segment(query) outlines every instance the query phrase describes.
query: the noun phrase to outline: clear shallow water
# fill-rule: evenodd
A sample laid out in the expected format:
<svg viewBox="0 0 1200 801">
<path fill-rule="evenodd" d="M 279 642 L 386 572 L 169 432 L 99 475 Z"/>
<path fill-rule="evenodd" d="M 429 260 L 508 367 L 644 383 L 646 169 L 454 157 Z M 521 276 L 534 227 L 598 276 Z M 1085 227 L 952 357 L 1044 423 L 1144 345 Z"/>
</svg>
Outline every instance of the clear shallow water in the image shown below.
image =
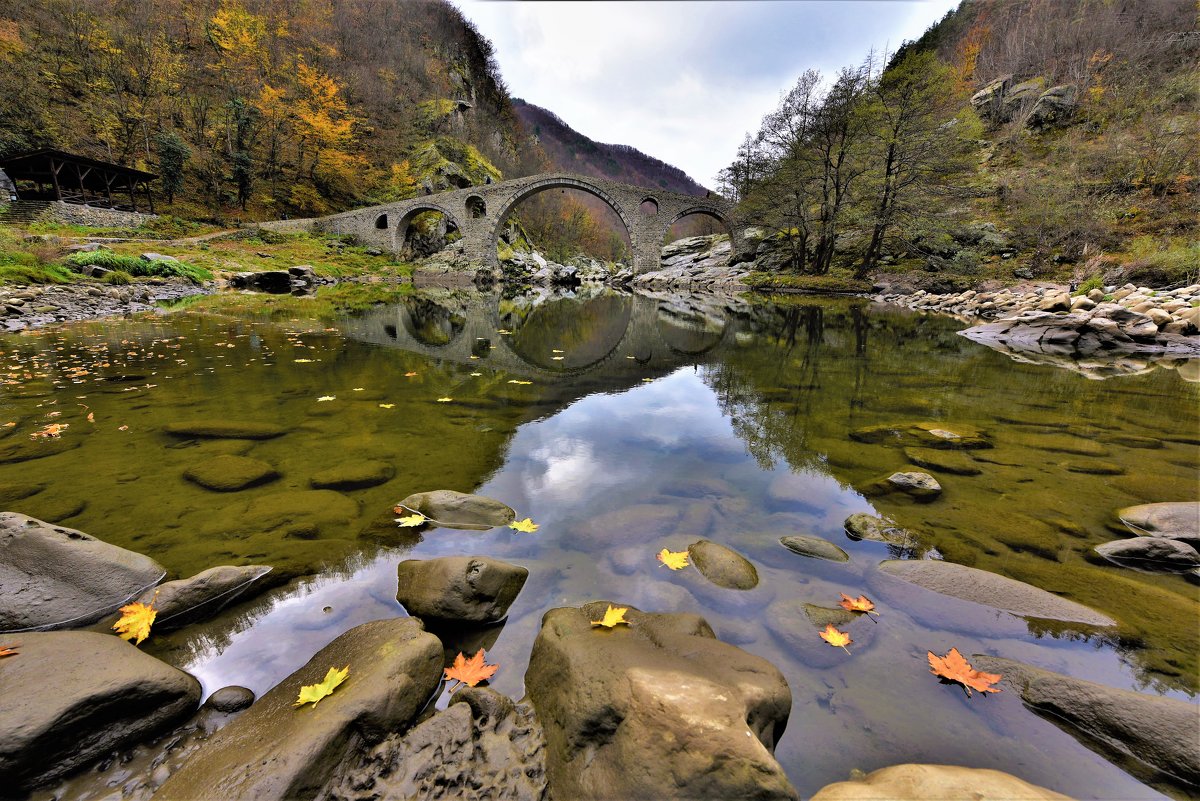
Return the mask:
<svg viewBox="0 0 1200 801">
<path fill-rule="evenodd" d="M 1146 575 L 1087 560 L 1091 546 L 1115 537 L 1113 509 L 1136 503 L 1196 498 L 1200 425 L 1196 388 L 1170 369 L 1100 382 L 1061 370 L 1017 363 L 955 335 L 958 323 L 850 300 L 731 301 L 604 294 L 590 299 L 500 298 L 444 289 L 392 294 L 345 286 L 312 299 L 235 296 L 204 299 L 160 317 L 83 325 L 0 341 L 6 380 L 0 416 L 17 423 L 0 444 L 0 489 L 41 484 L 45 489 L 6 505 L 149 554 L 179 576 L 228 562 L 272 564 L 285 584 L 204 624 L 148 641 L 149 650 L 198 675 L 208 691 L 233 682 L 264 692 L 350 626 L 404 611 L 394 600 L 399 559 L 482 553 L 526 565 L 532 572 L 505 625 L 448 641 L 451 652 L 485 647 L 501 668 L 491 686 L 516 697 L 542 613 L 554 607 L 605 598 L 652 611 L 699 611 L 722 637 L 777 664 L 793 689 L 793 715 L 776 752 L 802 796 L 849 773 L 912 760 L 998 768 L 1079 798 L 1153 798 L 1159 793 L 1023 708 L 1015 692 L 971 698 L 929 676 L 924 652 L 994 653 L 1116 686 L 1192 699 L 1197 684 L 1198 588 L 1178 576 Z M 845 537 L 841 521 L 859 511 L 884 513 L 920 535 L 920 546 L 904 556 L 938 556 L 1017 578 L 1098 608 L 1122 622 L 1118 637 L 1088 638 L 1086 630 L 1040 627 L 947 598 L 929 599 L 884 583 L 873 568 L 895 550 Z M 975 453 L 980 476 L 936 473 L 946 492 L 930 505 L 863 493 L 872 481 L 910 464 L 901 446 L 852 441 L 850 432 L 870 425 L 924 423 L 984 430 L 996 447 Z M 411 492 L 438 488 L 476 491 L 501 499 L 542 526 L 537 533 L 399 530 L 390 507 Z M 842 592 L 872 596 L 882 615 L 851 623 L 852 653 L 830 665 L 788 645 L 766 626 L 769 605 L 793 599 L 833 607 Z M 749 593 L 717 588 L 692 569 L 671 573 L 653 559 L 660 547 L 680 550 L 702 536 L 731 546 L 755 562 L 762 582 Z M 182 479 L 185 469 L 221 452 L 244 454 L 273 464 L 283 478 L 239 493 L 213 493 Z M 308 479 L 319 470 L 363 459 L 386 460 L 397 474 L 382 486 L 345 493 L 313 492 Z M 276 423 L 289 432 L 271 441 L 197 440 L 165 434 L 167 424 L 212 419 Z M 780 547 L 778 537 L 795 533 L 822 535 L 851 553 L 847 565 L 805 559 Z M 29 445 L 28 433 L 52 422 L 68 422 L 59 440 Z M 794 629 L 817 638 L 801 617 Z"/>
</svg>

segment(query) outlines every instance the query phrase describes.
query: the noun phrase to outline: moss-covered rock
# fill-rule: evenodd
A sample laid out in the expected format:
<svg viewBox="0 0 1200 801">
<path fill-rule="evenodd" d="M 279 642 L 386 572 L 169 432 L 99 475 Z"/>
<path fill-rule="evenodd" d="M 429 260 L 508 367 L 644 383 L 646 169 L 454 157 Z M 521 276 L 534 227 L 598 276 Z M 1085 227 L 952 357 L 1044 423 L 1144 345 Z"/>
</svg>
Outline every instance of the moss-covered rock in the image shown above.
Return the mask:
<svg viewBox="0 0 1200 801">
<path fill-rule="evenodd" d="M 220 455 L 199 463 L 187 469 L 183 476 L 190 481 L 213 491 L 228 492 L 236 491 L 266 483 L 279 477 L 279 473 L 268 463 L 248 457 L 233 455 Z"/>
<path fill-rule="evenodd" d="M 329 468 L 314 474 L 310 480 L 311 486 L 315 489 L 352 490 L 369 488 L 385 483 L 395 475 L 395 469 L 391 464 L 377 460 L 360 460 Z"/>
</svg>

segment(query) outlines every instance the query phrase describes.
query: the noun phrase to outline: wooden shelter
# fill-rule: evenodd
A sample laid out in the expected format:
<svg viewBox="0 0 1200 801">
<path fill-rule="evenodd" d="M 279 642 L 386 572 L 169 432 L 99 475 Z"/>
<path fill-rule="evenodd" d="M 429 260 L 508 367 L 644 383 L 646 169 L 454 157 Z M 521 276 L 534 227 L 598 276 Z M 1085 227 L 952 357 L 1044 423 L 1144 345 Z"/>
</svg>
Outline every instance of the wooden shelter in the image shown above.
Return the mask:
<svg viewBox="0 0 1200 801">
<path fill-rule="evenodd" d="M 139 212 L 138 195 L 144 196 L 144 207 L 154 214 L 154 208 L 149 182 L 159 177 L 152 173 L 72 154 L 56 149 L 45 148 L 0 159 L 0 167 L 16 185 L 18 200 L 49 200 L 126 211 Z"/>
</svg>

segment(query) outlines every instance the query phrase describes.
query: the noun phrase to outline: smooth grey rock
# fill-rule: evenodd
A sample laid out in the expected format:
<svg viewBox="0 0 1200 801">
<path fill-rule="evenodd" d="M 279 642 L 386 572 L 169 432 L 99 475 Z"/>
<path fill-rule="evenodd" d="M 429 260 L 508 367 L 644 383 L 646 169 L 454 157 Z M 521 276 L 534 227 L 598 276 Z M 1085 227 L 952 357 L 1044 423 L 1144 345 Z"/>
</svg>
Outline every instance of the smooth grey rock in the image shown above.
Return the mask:
<svg viewBox="0 0 1200 801">
<path fill-rule="evenodd" d="M 209 618 L 233 602 L 260 588 L 255 583 L 271 571 L 271 566 L 250 565 L 246 566 L 220 566 L 208 569 L 189 578 L 167 582 L 145 591 L 138 599 L 142 603 L 153 604 L 158 611 L 154 624 L 155 632 L 172 631 L 195 622 Z"/>
<path fill-rule="evenodd" d="M 1001 657 L 974 655 L 970 661 L 976 669 L 1003 674 L 1003 681 L 1016 689 L 1029 707 L 1060 725 L 1083 743 L 1107 757 L 1114 752 L 1137 760 L 1167 775 L 1200 787 L 1200 715 L 1192 702 L 1134 692 L 1070 677 Z"/>
<path fill-rule="evenodd" d="M 603 616 L 609 602 L 593 602 L 578 608 L 560 608 L 547 611 L 532 651 L 524 685 L 545 731 L 547 776 L 555 798 L 577 801 L 608 801 L 615 799 L 754 799 L 761 801 L 798 798 L 772 753 L 791 710 L 791 694 L 781 673 L 766 661 L 716 639 L 704 619 L 692 614 L 648 614 L 631 607 L 625 615 L 631 625 L 597 631 L 590 622 Z"/>
<path fill-rule="evenodd" d="M 242 422 L 226 420 L 195 420 L 168 424 L 163 428 L 165 432 L 174 436 L 193 438 L 236 439 L 262 440 L 278 437 L 287 433 L 287 429 L 276 424 L 255 422 Z"/>
<path fill-rule="evenodd" d="M 946 765 L 933 765 L 908 763 L 878 769 L 860 778 L 827 785 L 811 797 L 809 801 L 960 801 L 967 799 L 974 801 L 1071 801 L 1070 797 L 1030 783 L 1002 771 Z"/>
<path fill-rule="evenodd" d="M 18 655 L 0 660 L 0 685 L 3 695 L 0 705 L 0 788 L 19 791 L 51 780 L 114 750 L 125 747 L 190 715 L 200 703 L 201 687 L 194 677 L 146 654 L 116 636 L 92 632 L 47 632 L 21 634 Z"/>
<path fill-rule="evenodd" d="M 184 473 L 185 478 L 207 489 L 222 492 L 233 492 L 267 483 L 279 477 L 279 473 L 269 464 L 260 460 L 236 455 L 218 455 L 190 467 Z"/>
<path fill-rule="evenodd" d="M 910 547 L 919 543 L 916 535 L 896 525 L 888 519 L 864 513 L 856 513 L 847 517 L 844 523 L 844 528 L 848 537 L 853 540 L 864 540 L 882 542 L 903 547 Z"/>
<path fill-rule="evenodd" d="M 195 801 L 202 798 L 273 800 L 313 798 L 328 782 L 338 765 L 350 755 L 377 743 L 390 733 L 404 727 L 427 702 L 442 678 L 443 652 L 439 639 L 424 631 L 415 618 L 394 618 L 363 624 L 345 632 L 212 737 L 207 745 L 170 777 L 154 796 L 156 801 Z M 349 665 L 351 673 L 337 690 L 314 705 L 294 706 L 301 687 L 322 682 L 330 668 Z"/>
<path fill-rule="evenodd" d="M 1183 571 L 1200 566 L 1200 553 L 1189 544 L 1179 540 L 1146 536 L 1110 541 L 1097 546 L 1093 549 L 1103 557 L 1119 565 L 1147 570 Z"/>
<path fill-rule="evenodd" d="M 398 801 L 415 798 L 424 801 L 505 799 L 509 801 L 542 801 L 545 797 L 544 740 L 530 703 L 515 703 L 487 687 L 463 688 L 454 693 L 448 707 L 402 734 L 393 733 L 333 780 L 327 801 Z"/>
<path fill-rule="evenodd" d="M 397 599 L 411 615 L 424 619 L 479 623 L 490 623 L 502 620 L 528 578 L 529 572 L 526 568 L 483 556 L 447 557 L 425 560 L 406 560 L 399 563 Z"/>
<path fill-rule="evenodd" d="M 919 500 L 932 500 L 941 494 L 942 488 L 935 478 L 927 473 L 913 471 L 892 473 L 885 482 L 893 488 Z"/>
<path fill-rule="evenodd" d="M 759 578 L 754 565 L 743 556 L 732 549 L 708 540 L 701 540 L 691 544 L 687 549 L 692 562 L 700 573 L 711 582 L 723 588 L 743 590 L 752 589 L 758 585 Z"/>
<path fill-rule="evenodd" d="M 810 535 L 792 535 L 780 538 L 780 543 L 789 550 L 800 555 L 840 562 L 849 561 L 849 556 L 845 551 L 832 543 L 822 538 Z"/>
<path fill-rule="evenodd" d="M 1117 517 L 1129 528 L 1136 533 L 1145 536 L 1180 540 L 1200 548 L 1200 502 L 1188 501 L 1147 504 L 1128 507 L 1117 510 Z"/>
<path fill-rule="evenodd" d="M 399 505 L 420 513 L 431 520 L 433 524 L 441 527 L 470 530 L 485 530 L 510 523 L 516 518 L 515 511 L 501 502 L 486 496 L 467 494 L 451 490 L 435 490 L 411 495 L 402 500 Z"/>
<path fill-rule="evenodd" d="M 232 713 L 241 711 L 251 706 L 256 698 L 254 692 L 247 688 L 235 685 L 230 685 L 214 691 L 206 700 L 203 706 L 221 713 Z"/>
<path fill-rule="evenodd" d="M 0 632 L 83 626 L 97 621 L 160 580 L 166 572 L 162 566 L 148 557 L 110 544 L 77 530 L 53 525 L 19 513 L 2 512 L 0 518 Z"/>
<path fill-rule="evenodd" d="M 887 560 L 880 563 L 879 570 L 883 573 L 945 595 L 985 605 L 1025 617 L 1080 623 L 1095 626 L 1115 626 L 1116 622 L 1101 613 L 1028 584 L 985 571 L 949 562 L 933 560 Z"/>
<path fill-rule="evenodd" d="M 360 460 L 326 469 L 313 475 L 310 481 L 311 486 L 318 489 L 325 488 L 343 491 L 363 489 L 386 483 L 395 475 L 395 469 L 391 464 L 377 460 Z"/>
</svg>

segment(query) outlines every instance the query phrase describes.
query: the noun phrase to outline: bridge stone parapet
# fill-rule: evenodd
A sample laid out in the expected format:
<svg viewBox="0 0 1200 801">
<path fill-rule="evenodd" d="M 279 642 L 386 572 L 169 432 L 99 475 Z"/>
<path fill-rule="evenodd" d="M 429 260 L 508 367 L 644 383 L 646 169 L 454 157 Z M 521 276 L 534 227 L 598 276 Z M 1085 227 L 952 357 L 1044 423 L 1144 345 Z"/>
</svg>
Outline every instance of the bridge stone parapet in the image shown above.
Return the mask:
<svg viewBox="0 0 1200 801">
<path fill-rule="evenodd" d="M 755 242 L 747 238 L 748 227 L 737 218 L 733 204 L 720 196 L 700 197 L 644 188 L 570 173 L 545 173 L 512 180 L 423 196 L 313 219 L 261 224 L 265 228 L 294 231 L 299 226 L 326 233 L 352 236 L 361 243 L 399 253 L 404 246 L 410 224 L 417 215 L 429 211 L 440 212 L 462 236 L 464 253 L 470 263 L 483 267 L 497 268 L 496 244 L 507 219 L 517 205 L 538 193 L 555 189 L 574 189 L 594 195 L 611 207 L 623 223 L 630 237 L 634 271 L 638 274 L 660 269 L 662 243 L 670 226 L 685 216 L 700 214 L 719 220 L 730 233 L 734 257 L 752 252 Z"/>
</svg>

